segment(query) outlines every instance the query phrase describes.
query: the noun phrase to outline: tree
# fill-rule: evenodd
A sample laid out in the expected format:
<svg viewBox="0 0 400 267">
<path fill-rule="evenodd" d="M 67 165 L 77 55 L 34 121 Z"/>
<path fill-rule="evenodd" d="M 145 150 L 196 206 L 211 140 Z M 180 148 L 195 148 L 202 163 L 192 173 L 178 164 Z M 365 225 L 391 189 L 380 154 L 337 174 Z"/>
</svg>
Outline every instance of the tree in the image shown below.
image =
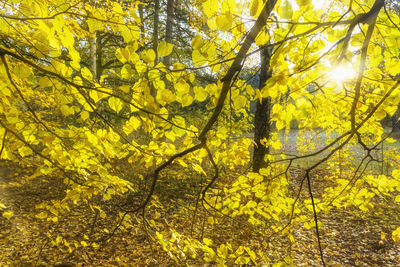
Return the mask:
<svg viewBox="0 0 400 267">
<path fill-rule="evenodd" d="M 270 135 L 271 127 L 270 119 L 271 107 L 271 98 L 269 97 L 256 100 L 256 106 L 254 126 L 254 139 L 256 144 L 254 148 L 253 157 L 253 172 L 259 172 L 260 168 L 267 167 L 264 157 L 268 154 L 268 147 L 265 143 L 265 141 L 263 145 L 261 140 L 268 140 Z M 271 76 L 272 70 L 269 69 L 270 61 L 272 54 L 272 49 L 268 48 L 261 48 L 260 55 L 260 69 L 259 90 L 262 90 L 265 85 L 267 81 Z"/>
<path fill-rule="evenodd" d="M 314 8 L 311 1 L 298 0 L 296 5 L 290 1 L 258 0 L 247 2 L 206 0 L 186 3 L 195 11 L 187 36 L 194 35 L 191 41 L 191 58 L 171 59 L 172 50 L 185 51 L 185 38 L 171 38 L 172 24 L 179 30 L 180 23 L 173 23 L 174 0 L 167 0 L 165 42 L 159 42 L 161 1 L 154 1 L 154 10 L 140 2 L 109 1 L 96 5 L 83 1 L 16 1 L 2 3 L 0 29 L 2 40 L 0 47 L 1 116 L 0 121 L 2 140 L 0 158 L 35 167 L 34 177 L 57 177 L 63 183 L 58 198 L 40 203 L 36 217 L 59 223 L 58 219 L 81 209 L 94 212 L 87 232 L 72 237 L 63 233 L 47 236 L 54 243 L 71 251 L 108 240 L 118 231 L 134 227 L 140 221 L 154 239 L 178 262 L 195 260 L 222 264 L 265 264 L 287 260 L 286 255 L 267 258 L 268 248 L 262 245 L 265 238 L 278 234 L 294 243 L 293 229 L 300 226 L 315 227 L 321 261 L 325 264 L 318 215 L 331 209 L 353 206 L 364 211 L 372 209 L 372 197 L 388 196 L 399 190 L 400 172 L 395 168 L 390 175 L 376 174 L 369 167 L 371 163 L 383 161 L 376 152 L 380 144 L 389 139 L 380 122 L 387 114 L 393 115 L 400 101 L 398 90 L 399 56 L 399 16 L 390 10 L 384 10 L 385 1 L 378 0 L 361 3 L 350 1 L 331 1 L 327 9 Z M 156 214 L 164 211 L 179 194 L 169 194 L 167 185 L 175 185 L 175 193 L 183 184 L 187 184 L 196 200 L 177 212 L 177 217 L 192 215 L 191 223 L 180 226 L 178 220 L 170 219 L 173 228 L 158 221 Z M 286 155 L 277 133 L 290 130 L 292 120 L 298 120 L 299 133 L 324 133 L 327 139 L 322 148 L 314 148 L 305 134 L 300 138 L 296 155 Z M 251 64 L 251 56 L 259 52 L 261 56 L 259 88 L 254 88 L 239 76 L 244 64 Z M 312 172 L 324 163 L 331 167 L 332 173 L 321 194 L 314 197 Z M 356 147 L 363 155 L 355 161 L 357 165 L 337 174 L 339 167 L 338 154 Z M 236 220 L 253 240 L 238 244 L 232 234 L 224 235 L 223 241 L 207 228 L 234 232 Z M 297 186 L 290 178 L 290 166 L 303 159 L 310 160 Z M 357 70 L 355 77 L 344 80 L 329 75 L 331 69 L 348 65 Z M 252 144 L 246 134 L 253 126 L 255 131 L 254 172 L 247 172 Z M 185 110 L 202 103 L 207 112 L 194 115 Z M 198 73 L 207 75 L 218 81 L 206 84 L 197 81 Z M 255 126 L 249 114 L 250 103 L 256 100 Z M 304 181 L 307 185 L 309 200 L 300 197 Z M 106 230 L 96 229 L 98 222 L 108 222 Z M 201 190 L 193 186 L 188 181 L 200 181 Z M 395 230 L 393 240 L 400 241 L 400 230 Z M 90 53 L 88 61 L 83 60 L 88 48 Z M 240 14 L 244 8 L 248 12 L 245 19 Z"/>
</svg>

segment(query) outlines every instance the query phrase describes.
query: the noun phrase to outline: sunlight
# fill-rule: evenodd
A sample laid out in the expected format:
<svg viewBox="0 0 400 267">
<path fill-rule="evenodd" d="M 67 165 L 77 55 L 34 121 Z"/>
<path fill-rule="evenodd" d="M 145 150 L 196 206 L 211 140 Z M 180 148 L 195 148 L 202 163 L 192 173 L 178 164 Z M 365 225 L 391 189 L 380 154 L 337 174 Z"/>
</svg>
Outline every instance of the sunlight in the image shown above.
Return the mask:
<svg viewBox="0 0 400 267">
<path fill-rule="evenodd" d="M 334 67 L 329 73 L 330 79 L 338 83 L 341 83 L 345 81 L 350 80 L 354 78 L 356 73 L 352 67 L 350 66 L 342 65 L 341 65 Z"/>
</svg>

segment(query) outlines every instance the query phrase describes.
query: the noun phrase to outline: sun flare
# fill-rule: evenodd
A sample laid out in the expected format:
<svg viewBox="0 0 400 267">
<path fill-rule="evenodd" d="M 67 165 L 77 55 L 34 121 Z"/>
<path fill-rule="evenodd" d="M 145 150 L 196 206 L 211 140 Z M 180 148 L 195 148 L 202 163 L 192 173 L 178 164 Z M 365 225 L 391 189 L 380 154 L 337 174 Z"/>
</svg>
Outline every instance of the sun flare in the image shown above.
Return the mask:
<svg viewBox="0 0 400 267">
<path fill-rule="evenodd" d="M 342 82 L 350 80 L 354 78 L 356 73 L 352 67 L 348 66 L 341 65 L 333 68 L 329 73 L 330 78 L 332 81 L 336 81 L 338 83 L 342 83 Z"/>
</svg>

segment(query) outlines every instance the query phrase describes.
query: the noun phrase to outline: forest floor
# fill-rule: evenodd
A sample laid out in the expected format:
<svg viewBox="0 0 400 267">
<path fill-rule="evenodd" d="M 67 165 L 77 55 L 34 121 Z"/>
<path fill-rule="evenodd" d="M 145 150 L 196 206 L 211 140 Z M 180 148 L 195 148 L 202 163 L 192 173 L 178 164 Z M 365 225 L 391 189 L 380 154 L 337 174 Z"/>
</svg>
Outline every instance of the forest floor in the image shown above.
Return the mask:
<svg viewBox="0 0 400 267">
<path fill-rule="evenodd" d="M 58 185 L 50 181 L 38 183 L 33 181 L 22 186 L 10 186 L 11 181 L 26 172 L 17 166 L 2 162 L 0 168 L 0 201 L 13 211 L 15 215 L 9 220 L 0 218 L 0 266 L 50 266 L 57 263 L 67 262 L 77 266 L 178 266 L 161 248 L 153 242 L 149 242 L 144 231 L 139 229 L 129 232 L 117 232 L 109 242 L 103 244 L 98 248 L 75 249 L 71 254 L 66 250 L 52 244 L 46 234 L 59 232 L 58 227 L 64 227 L 62 231 L 81 233 L 88 224 L 87 219 L 91 214 L 75 216 L 73 215 L 56 224 L 36 219 L 34 215 L 36 214 L 35 205 L 44 199 L 52 199 L 57 193 Z M 391 234 L 393 230 L 400 226 L 400 207 L 387 204 L 384 200 L 376 199 L 375 213 L 363 212 L 352 209 L 333 210 L 327 215 L 320 214 L 319 218 L 322 223 L 321 236 L 325 259 L 327 266 L 400 266 L 400 247 L 392 241 Z M 290 246 L 295 266 L 321 266 L 314 230 L 310 229 L 300 228 L 295 231 L 295 242 Z M 315 189 L 318 194 L 318 188 L 323 182 L 324 170 L 320 169 L 315 174 Z M 292 169 L 293 176 L 301 177 L 295 173 L 302 171 L 298 169 Z M 302 194 L 308 194 L 305 190 Z"/>
</svg>

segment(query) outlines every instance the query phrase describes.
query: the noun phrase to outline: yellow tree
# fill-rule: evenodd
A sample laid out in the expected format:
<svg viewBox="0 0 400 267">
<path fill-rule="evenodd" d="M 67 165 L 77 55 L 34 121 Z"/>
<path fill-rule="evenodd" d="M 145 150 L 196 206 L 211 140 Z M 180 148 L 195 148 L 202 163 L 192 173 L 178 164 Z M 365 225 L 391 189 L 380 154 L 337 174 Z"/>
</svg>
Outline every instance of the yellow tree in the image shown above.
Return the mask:
<svg viewBox="0 0 400 267">
<path fill-rule="evenodd" d="M 164 41 L 153 40 L 153 47 L 147 47 L 141 30 L 151 28 L 140 20 L 141 1 L 120 4 L 116 1 L 105 1 L 100 6 L 81 1 L 14 0 L 2 2 L 0 25 L 0 75 L 1 91 L 0 120 L 2 139 L 1 158 L 36 169 L 30 179 L 56 177 L 62 181 L 58 198 L 40 203 L 36 217 L 58 223 L 59 219 L 81 208 L 94 211 L 89 232 L 72 238 L 62 234 L 48 237 L 56 244 L 72 250 L 90 245 L 94 247 L 111 238 L 117 231 L 134 227 L 139 220 L 148 230 L 148 234 L 162 245 L 177 262 L 195 260 L 225 264 L 264 264 L 283 260 L 288 255 L 269 257 L 266 240 L 278 235 L 295 243 L 292 231 L 296 226 L 315 227 L 321 261 L 325 265 L 319 230 L 318 213 L 351 205 L 366 211 L 373 208 L 372 198 L 377 195 L 389 196 L 400 189 L 400 175 L 397 169 L 386 175 L 369 172 L 368 165 L 383 160 L 374 152 L 386 140 L 390 140 L 380 122 L 387 115 L 393 115 L 400 101 L 398 88 L 400 28 L 398 16 L 386 8 L 383 0 L 359 2 L 354 1 L 268 0 L 237 1 L 229 0 L 208 0 L 191 3 L 193 18 L 190 25 L 197 34 L 191 42 L 192 59 L 190 63 L 177 61 L 168 69 L 157 57 L 169 57 L 174 45 Z M 247 134 L 251 129 L 250 102 L 271 102 L 270 118 L 276 127 L 256 145 L 271 148 L 264 160 L 270 163 L 252 172 L 247 171 L 253 144 Z M 193 188 L 195 202 L 187 204 L 192 211 L 178 210 L 176 217 L 192 215 L 192 220 L 180 228 L 179 220 L 170 219 L 179 232 L 158 220 L 164 207 L 171 204 L 165 193 L 167 189 L 159 185 L 190 183 L 194 179 L 200 180 L 201 189 Z M 117 60 L 121 65 L 99 73 L 82 62 L 88 42 L 93 42 L 99 33 L 118 37 L 124 43 L 119 48 L 107 50 L 107 60 Z M 357 165 L 346 170 L 346 174 L 333 172 L 319 198 L 314 197 L 311 172 L 325 163 L 338 170 L 337 155 L 357 146 L 363 155 L 356 160 Z M 268 49 L 273 52 L 269 56 L 269 68 L 261 67 L 262 75 L 269 77 L 261 88 L 254 88 L 239 76 L 243 67 L 252 64 L 252 56 Z M 299 129 L 298 148 L 295 155 L 285 155 L 278 133 L 289 132 L 292 120 L 297 120 Z M 298 186 L 293 189 L 289 170 L 293 164 L 304 159 L 308 160 Z M 251 239 L 238 243 L 234 235 L 225 234 L 223 239 L 206 229 L 235 232 L 236 220 Z M 322 147 L 315 147 L 305 133 L 320 135 L 322 131 L 327 141 Z M 198 71 L 219 80 L 214 83 L 202 84 L 195 78 Z M 309 199 L 300 198 L 303 184 L 307 184 Z M 105 230 L 95 230 L 98 221 L 109 222 Z M 393 232 L 394 241 L 400 240 L 400 230 Z M 106 205 L 112 205 L 117 212 L 107 212 Z M 393 154 L 395 162 L 399 161 L 399 155 Z M 343 77 L 353 71 L 355 75 Z"/>
</svg>

